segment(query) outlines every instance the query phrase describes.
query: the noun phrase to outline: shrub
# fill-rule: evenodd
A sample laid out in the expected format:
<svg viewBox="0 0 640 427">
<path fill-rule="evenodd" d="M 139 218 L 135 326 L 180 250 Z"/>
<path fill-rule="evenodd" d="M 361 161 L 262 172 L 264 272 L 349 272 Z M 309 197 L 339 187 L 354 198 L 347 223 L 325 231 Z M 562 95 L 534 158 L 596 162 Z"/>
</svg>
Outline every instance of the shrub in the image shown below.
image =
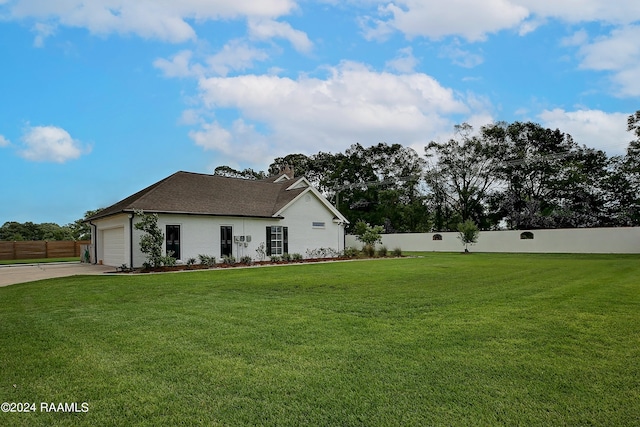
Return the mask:
<svg viewBox="0 0 640 427">
<path fill-rule="evenodd" d="M 294 261 L 299 261 L 303 260 L 303 258 L 302 254 L 298 253 L 295 253 L 291 255 L 291 259 Z"/>
<path fill-rule="evenodd" d="M 401 248 L 397 247 L 393 249 L 393 256 L 397 257 L 401 257 L 402 256 L 402 252 Z"/>
<path fill-rule="evenodd" d="M 315 249 L 307 249 L 306 254 L 307 258 L 332 258 L 340 256 L 340 252 L 332 248 L 326 248 L 322 247 Z"/>
<path fill-rule="evenodd" d="M 271 255 L 270 257 L 270 261 L 273 262 L 278 262 L 282 261 L 282 257 L 277 255 Z"/>
<path fill-rule="evenodd" d="M 247 265 L 252 265 L 253 263 L 253 261 L 251 257 L 249 256 L 244 256 L 240 258 L 240 263 Z"/>
<path fill-rule="evenodd" d="M 375 246 L 368 244 L 364 246 L 362 250 L 363 254 L 368 257 L 374 257 L 375 255 Z"/>
<path fill-rule="evenodd" d="M 388 254 L 388 249 L 385 247 L 387 246 L 381 246 L 378 250 L 377 254 L 381 257 L 386 257 Z"/>
<path fill-rule="evenodd" d="M 384 227 L 380 226 L 372 226 L 365 222 L 360 219 L 355 225 L 354 229 L 354 233 L 357 239 L 365 245 L 375 246 L 376 244 L 381 242 L 382 238 L 381 234 L 384 230 Z"/>
<path fill-rule="evenodd" d="M 203 254 L 199 254 L 198 257 L 200 264 L 204 265 L 208 267 L 214 267 L 216 263 L 216 257 Z"/>
<path fill-rule="evenodd" d="M 291 260 L 291 255 L 288 253 L 284 253 L 282 256 L 282 260 L 286 262 L 290 262 Z"/>
<path fill-rule="evenodd" d="M 223 264 L 232 265 L 236 263 L 236 258 L 230 255 L 225 255 L 224 257 L 223 255 L 222 262 Z"/>
<path fill-rule="evenodd" d="M 457 225 L 457 229 L 459 234 L 458 237 L 461 241 L 465 248 L 465 252 L 468 252 L 468 245 L 477 243 L 479 235 L 479 230 L 477 225 L 471 220 L 468 220 L 464 222 Z"/>
<path fill-rule="evenodd" d="M 146 214 L 141 210 L 136 210 L 135 215 L 139 216 L 140 220 L 134 225 L 134 228 L 143 232 L 144 233 L 140 238 L 140 251 L 146 255 L 147 260 L 144 264 L 150 267 L 159 267 L 163 264 L 164 258 L 162 255 L 162 247 L 164 240 L 164 234 L 158 225 L 158 214 Z"/>
<path fill-rule="evenodd" d="M 352 247 L 348 247 L 344 249 L 343 254 L 345 257 L 352 258 L 356 258 L 359 254 L 359 250 L 356 248 Z"/>
<path fill-rule="evenodd" d="M 166 256 L 162 256 L 160 259 L 161 265 L 172 267 L 170 266 L 175 266 L 177 261 L 173 256 L 174 252 L 173 251 L 169 251 Z"/>
</svg>

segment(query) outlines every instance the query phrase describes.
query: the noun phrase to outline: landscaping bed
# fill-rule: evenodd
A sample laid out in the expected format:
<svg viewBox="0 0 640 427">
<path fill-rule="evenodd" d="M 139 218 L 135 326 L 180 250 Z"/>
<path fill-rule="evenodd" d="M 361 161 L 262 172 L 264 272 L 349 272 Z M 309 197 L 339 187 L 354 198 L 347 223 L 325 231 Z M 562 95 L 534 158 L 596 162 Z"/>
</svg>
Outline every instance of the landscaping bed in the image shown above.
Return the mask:
<svg viewBox="0 0 640 427">
<path fill-rule="evenodd" d="M 144 267 L 131 269 L 123 266 L 117 269 L 114 273 L 143 273 L 168 272 L 206 270 L 218 269 L 239 268 L 279 265 L 298 264 L 327 262 L 356 260 L 361 259 L 370 259 L 367 257 L 355 257 L 342 256 L 338 257 L 308 258 L 296 260 L 284 261 L 275 261 L 268 260 L 262 261 L 240 262 L 221 262 L 214 265 L 198 264 L 183 264 L 170 266 L 150 267 Z M 402 255 L 390 257 L 375 257 L 378 258 L 396 258 Z"/>
</svg>

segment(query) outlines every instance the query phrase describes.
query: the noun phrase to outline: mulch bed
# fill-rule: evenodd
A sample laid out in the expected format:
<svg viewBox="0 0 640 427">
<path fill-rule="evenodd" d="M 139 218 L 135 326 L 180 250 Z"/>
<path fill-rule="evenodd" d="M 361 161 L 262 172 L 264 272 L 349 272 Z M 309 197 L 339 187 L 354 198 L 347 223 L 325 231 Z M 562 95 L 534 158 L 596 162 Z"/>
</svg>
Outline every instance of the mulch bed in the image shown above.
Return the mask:
<svg viewBox="0 0 640 427">
<path fill-rule="evenodd" d="M 166 266 L 147 269 L 142 268 L 130 269 L 119 269 L 114 273 L 145 273 L 164 272 L 187 271 L 203 270 L 229 268 L 250 267 L 256 266 L 277 265 L 294 264 L 313 263 L 333 261 L 340 261 L 357 259 L 358 258 L 340 257 L 334 257 L 332 258 L 312 258 L 294 261 L 278 261 L 274 262 L 270 261 L 254 261 L 250 264 L 242 263 L 235 263 L 231 264 L 223 263 L 218 263 L 212 267 L 202 264 L 186 265 Z"/>
</svg>

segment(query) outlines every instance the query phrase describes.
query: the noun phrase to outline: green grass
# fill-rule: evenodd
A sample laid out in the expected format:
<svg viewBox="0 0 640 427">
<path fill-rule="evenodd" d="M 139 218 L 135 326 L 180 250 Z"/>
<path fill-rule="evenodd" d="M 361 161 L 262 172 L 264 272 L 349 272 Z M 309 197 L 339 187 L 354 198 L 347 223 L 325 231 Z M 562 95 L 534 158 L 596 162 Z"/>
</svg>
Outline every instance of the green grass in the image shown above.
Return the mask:
<svg viewBox="0 0 640 427">
<path fill-rule="evenodd" d="M 366 261 L 152 275 L 112 275 L 56 279 L 0 288 L 0 402 L 89 402 L 89 413 L 0 413 L 0 425 L 145 425 L 273 426 L 580 425 L 640 425 L 640 256 L 601 255 L 428 254 L 421 258 Z"/>
<path fill-rule="evenodd" d="M 66 258 L 52 258 L 32 259 L 10 260 L 0 260 L 0 265 L 21 264 L 32 264 L 41 263 L 64 262 L 76 262 L 80 261 L 80 257 L 68 257 Z"/>
</svg>

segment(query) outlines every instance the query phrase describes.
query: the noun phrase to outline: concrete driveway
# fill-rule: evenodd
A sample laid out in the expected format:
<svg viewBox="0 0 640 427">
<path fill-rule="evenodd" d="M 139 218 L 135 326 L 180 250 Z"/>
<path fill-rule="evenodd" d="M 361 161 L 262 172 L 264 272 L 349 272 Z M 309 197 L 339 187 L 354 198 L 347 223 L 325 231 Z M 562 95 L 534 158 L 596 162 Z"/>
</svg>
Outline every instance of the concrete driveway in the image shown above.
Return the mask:
<svg viewBox="0 0 640 427">
<path fill-rule="evenodd" d="M 99 275 L 108 272 L 114 272 L 116 269 L 110 266 L 86 264 L 78 262 L 68 262 L 64 263 L 25 264 L 21 265 L 17 264 L 0 266 L 0 287 L 20 283 L 52 278 L 63 277 L 78 275 Z"/>
</svg>

